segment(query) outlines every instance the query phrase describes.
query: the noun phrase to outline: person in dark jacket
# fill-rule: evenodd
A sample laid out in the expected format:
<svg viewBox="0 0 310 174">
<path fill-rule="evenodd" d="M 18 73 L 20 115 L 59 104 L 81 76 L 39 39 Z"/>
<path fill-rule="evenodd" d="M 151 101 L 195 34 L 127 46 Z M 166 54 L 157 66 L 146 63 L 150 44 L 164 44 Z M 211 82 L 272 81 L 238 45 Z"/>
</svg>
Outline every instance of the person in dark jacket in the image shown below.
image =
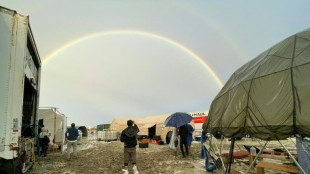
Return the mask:
<svg viewBox="0 0 310 174">
<path fill-rule="evenodd" d="M 41 149 L 40 157 L 43 153 L 45 158 L 47 155 L 47 151 L 49 146 L 50 140 L 48 136 L 48 130 L 46 129 L 42 129 L 41 133 L 39 135 L 39 142 Z"/>
<path fill-rule="evenodd" d="M 124 174 L 128 174 L 128 164 L 130 160 L 132 162 L 134 174 L 139 174 L 136 164 L 136 154 L 137 136 L 138 131 L 139 133 L 139 129 L 133 120 L 128 120 L 127 123 L 128 127 L 122 131 L 121 136 L 121 142 L 125 143 L 124 144 L 124 168 L 123 170 Z"/>
<path fill-rule="evenodd" d="M 184 157 L 189 156 L 188 155 L 188 150 L 187 141 L 188 133 L 188 129 L 186 125 L 183 125 L 178 128 L 179 130 L 178 135 L 179 133 L 180 139 L 180 149 L 183 156 Z M 186 156 L 185 155 L 183 147 L 184 145 L 186 152 Z"/>
<path fill-rule="evenodd" d="M 78 131 L 75 127 L 75 123 L 72 123 L 70 128 L 66 131 L 65 135 L 67 144 L 67 159 L 70 159 L 70 156 L 71 146 L 73 146 L 73 154 L 76 158 L 77 156 L 77 139 L 79 135 Z"/>
</svg>

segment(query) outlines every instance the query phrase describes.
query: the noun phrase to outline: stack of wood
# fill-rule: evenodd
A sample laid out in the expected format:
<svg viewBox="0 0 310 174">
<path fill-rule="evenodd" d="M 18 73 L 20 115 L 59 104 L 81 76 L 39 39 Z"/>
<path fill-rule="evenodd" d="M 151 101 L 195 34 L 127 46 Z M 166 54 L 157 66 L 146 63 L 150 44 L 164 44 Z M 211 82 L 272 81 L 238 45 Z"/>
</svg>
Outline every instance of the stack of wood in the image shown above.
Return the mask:
<svg viewBox="0 0 310 174">
<path fill-rule="evenodd" d="M 258 161 L 256 166 L 257 170 L 257 174 L 263 174 L 265 173 L 264 169 L 270 169 L 287 172 L 292 173 L 298 173 L 299 171 L 297 166 L 293 165 L 293 161 L 284 153 L 279 155 L 273 154 L 261 154 L 259 157 L 259 161 Z M 253 160 L 255 157 L 255 155 L 249 155 L 249 163 L 251 164 Z M 273 160 L 280 161 L 278 162 L 271 161 Z M 295 156 L 296 156 L 296 154 L 292 154 Z M 271 159 L 273 159 L 272 160 L 268 160 Z"/>
</svg>

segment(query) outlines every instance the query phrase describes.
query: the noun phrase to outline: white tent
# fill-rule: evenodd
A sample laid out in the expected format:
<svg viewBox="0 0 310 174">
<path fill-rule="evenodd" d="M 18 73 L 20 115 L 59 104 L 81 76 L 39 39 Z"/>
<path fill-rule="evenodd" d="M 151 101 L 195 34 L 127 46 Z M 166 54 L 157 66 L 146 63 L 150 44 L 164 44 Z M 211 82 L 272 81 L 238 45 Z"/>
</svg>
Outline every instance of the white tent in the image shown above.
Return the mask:
<svg viewBox="0 0 310 174">
<path fill-rule="evenodd" d="M 161 139 L 166 142 L 166 139 L 168 132 L 173 130 L 173 128 L 171 127 L 164 127 L 164 123 L 167 117 L 168 117 L 172 114 L 161 114 L 163 115 L 151 116 L 143 118 L 129 118 L 131 117 L 125 118 L 116 118 L 112 121 L 109 129 L 121 132 L 127 127 L 127 120 L 131 120 L 130 119 L 135 121 L 140 130 L 141 131 L 137 134 L 140 135 L 146 135 L 151 136 L 149 135 L 153 133 L 156 135 L 161 136 Z M 195 118 L 197 116 L 201 116 L 201 113 L 206 113 L 207 115 L 208 111 L 206 110 L 202 111 L 190 112 L 187 112 Z M 200 130 L 201 130 L 201 123 L 196 124 L 193 119 L 193 122 L 191 123 L 195 129 Z"/>
</svg>

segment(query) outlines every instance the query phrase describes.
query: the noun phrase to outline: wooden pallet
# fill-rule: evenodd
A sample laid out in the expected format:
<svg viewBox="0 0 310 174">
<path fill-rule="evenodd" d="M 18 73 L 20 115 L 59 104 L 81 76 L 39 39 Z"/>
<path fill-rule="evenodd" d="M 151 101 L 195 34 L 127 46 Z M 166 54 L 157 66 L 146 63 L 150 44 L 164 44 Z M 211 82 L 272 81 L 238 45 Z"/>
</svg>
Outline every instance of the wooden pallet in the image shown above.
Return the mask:
<svg viewBox="0 0 310 174">
<path fill-rule="evenodd" d="M 283 164 L 271 163 L 272 162 L 259 161 L 256 167 L 257 167 L 257 174 L 264 174 L 265 172 L 264 170 L 265 168 L 272 169 L 276 170 L 281 171 L 292 173 L 296 173 L 298 174 L 299 172 L 298 167 L 290 165 Z"/>
<path fill-rule="evenodd" d="M 264 169 L 266 168 L 275 170 L 287 172 L 292 173 L 298 173 L 299 171 L 298 167 L 296 166 L 285 164 L 280 164 L 271 162 L 267 162 L 262 159 L 273 159 L 277 160 L 284 161 L 292 162 L 292 160 L 286 156 L 278 155 L 274 155 L 262 154 L 259 156 L 259 160 L 257 163 L 257 174 L 263 174 L 265 173 Z M 255 157 L 256 156 L 250 155 L 249 155 L 249 161 L 250 165 Z"/>
</svg>

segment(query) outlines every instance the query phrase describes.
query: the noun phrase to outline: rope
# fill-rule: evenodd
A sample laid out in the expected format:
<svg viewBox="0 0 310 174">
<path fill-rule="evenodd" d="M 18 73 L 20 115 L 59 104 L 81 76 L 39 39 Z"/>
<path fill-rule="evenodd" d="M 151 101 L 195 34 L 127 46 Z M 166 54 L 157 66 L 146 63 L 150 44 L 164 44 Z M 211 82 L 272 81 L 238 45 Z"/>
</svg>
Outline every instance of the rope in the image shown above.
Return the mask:
<svg viewBox="0 0 310 174">
<path fill-rule="evenodd" d="M 201 154 L 201 158 L 205 158 L 205 167 L 206 171 L 211 172 L 216 169 L 216 166 L 214 165 L 210 166 L 209 163 L 208 155 L 207 150 L 204 145 L 203 143 L 206 142 L 206 137 L 204 133 L 205 132 L 202 132 L 201 141 L 201 147 L 202 145 Z"/>
</svg>

